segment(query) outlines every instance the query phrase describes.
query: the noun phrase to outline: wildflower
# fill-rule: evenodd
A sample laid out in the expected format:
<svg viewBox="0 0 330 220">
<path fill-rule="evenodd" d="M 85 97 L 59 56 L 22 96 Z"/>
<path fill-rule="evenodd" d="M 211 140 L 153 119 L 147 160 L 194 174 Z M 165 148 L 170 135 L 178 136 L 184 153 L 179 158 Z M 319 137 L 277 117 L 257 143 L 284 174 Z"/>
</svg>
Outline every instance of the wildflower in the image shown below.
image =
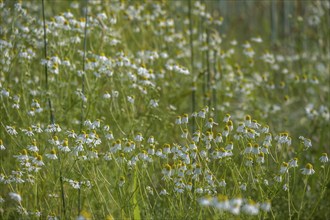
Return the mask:
<svg viewBox="0 0 330 220">
<path fill-rule="evenodd" d="M 3 144 L 3 142 L 1 138 L 0 141 L 0 150 L 5 150 L 6 148 Z"/>
<path fill-rule="evenodd" d="M 245 133 L 245 124 L 243 123 L 239 123 L 239 124 L 236 130 L 238 133 Z"/>
<path fill-rule="evenodd" d="M 39 150 L 37 146 L 37 144 L 36 140 L 33 140 L 31 145 L 27 146 L 27 149 L 30 151 L 34 152 L 38 152 Z"/>
<path fill-rule="evenodd" d="M 269 127 L 270 126 L 266 125 L 261 129 L 261 133 L 267 133 L 267 135 L 269 131 Z"/>
<path fill-rule="evenodd" d="M 246 115 L 245 118 L 245 122 L 244 120 L 245 126 L 250 127 L 251 125 L 251 116 L 250 115 Z"/>
<path fill-rule="evenodd" d="M 43 130 L 40 126 L 39 122 L 37 125 L 33 125 L 31 126 L 33 130 L 34 131 L 38 133 L 42 133 L 43 131 Z"/>
<path fill-rule="evenodd" d="M 134 140 L 138 142 L 144 141 L 142 140 L 144 139 L 141 133 L 139 133 L 135 136 Z"/>
<path fill-rule="evenodd" d="M 243 154 L 248 154 L 252 152 L 252 144 L 250 143 L 248 143 L 247 146 L 244 151 Z"/>
<path fill-rule="evenodd" d="M 309 163 L 307 163 L 304 169 L 303 167 L 301 170 L 303 172 L 300 172 L 304 175 L 313 175 L 315 172 L 313 168 L 313 165 Z"/>
<path fill-rule="evenodd" d="M 258 43 L 259 43 L 263 42 L 262 38 L 259 36 L 257 37 L 255 37 L 251 38 L 251 41 Z"/>
<path fill-rule="evenodd" d="M 8 134 L 13 135 L 17 135 L 18 133 L 15 129 L 15 127 L 11 126 L 6 126 L 6 130 Z"/>
<path fill-rule="evenodd" d="M 246 183 L 242 183 L 240 186 L 240 188 L 242 191 L 246 191 L 247 187 L 247 184 Z"/>
<path fill-rule="evenodd" d="M 192 140 L 197 143 L 198 143 L 201 135 L 201 133 L 198 129 L 193 135 Z"/>
<path fill-rule="evenodd" d="M 228 126 L 226 125 L 223 132 L 222 133 L 223 136 L 226 137 L 229 135 L 229 130 L 230 130 Z"/>
<path fill-rule="evenodd" d="M 204 192 L 203 188 L 199 187 L 197 188 L 196 189 L 196 193 L 201 194 Z"/>
<path fill-rule="evenodd" d="M 19 203 L 23 200 L 22 199 L 20 195 L 18 193 L 10 192 L 9 195 L 10 198 L 15 201 Z"/>
<path fill-rule="evenodd" d="M 258 204 L 251 200 L 249 200 L 244 206 L 243 204 L 242 211 L 245 212 L 246 214 L 253 215 L 258 215 L 259 211 Z"/>
<path fill-rule="evenodd" d="M 188 137 L 189 132 L 188 129 L 183 129 L 183 133 L 181 134 L 181 138 L 183 138 L 187 139 Z"/>
<path fill-rule="evenodd" d="M 177 116 L 175 122 L 175 124 L 182 124 L 181 117 L 182 116 Z"/>
<path fill-rule="evenodd" d="M 258 144 L 254 144 L 252 149 L 252 153 L 256 155 L 258 155 L 260 153 L 259 146 Z"/>
<path fill-rule="evenodd" d="M 206 127 L 212 129 L 213 127 L 213 125 L 217 125 L 218 124 L 214 122 L 213 119 L 214 118 L 209 118 L 208 122 L 206 123 Z"/>
<path fill-rule="evenodd" d="M 259 163 L 263 164 L 264 162 L 264 154 L 265 153 L 261 152 L 258 154 L 257 161 L 256 159 L 257 163 Z"/>
<path fill-rule="evenodd" d="M 34 136 L 34 135 L 33 131 L 31 127 L 28 128 L 30 129 L 22 129 L 22 130 L 26 135 L 30 137 L 33 136 Z"/>
<path fill-rule="evenodd" d="M 328 153 L 323 153 L 321 157 L 319 158 L 320 162 L 325 163 L 327 163 L 329 160 L 327 154 Z"/>
<path fill-rule="evenodd" d="M 192 182 L 188 182 L 185 186 L 186 189 L 190 191 L 192 190 Z"/>
<path fill-rule="evenodd" d="M 169 194 L 166 189 L 162 189 L 159 193 L 159 195 L 168 195 Z"/>
<path fill-rule="evenodd" d="M 131 103 L 132 104 L 134 104 L 135 98 L 134 96 L 127 96 L 127 101 Z"/>
<path fill-rule="evenodd" d="M 220 188 L 221 187 L 225 187 L 226 186 L 226 182 L 223 178 L 219 183 Z"/>
<path fill-rule="evenodd" d="M 232 131 L 233 129 L 233 122 L 230 120 L 226 123 L 229 129 L 229 131 Z"/>
<path fill-rule="evenodd" d="M 243 202 L 242 198 L 238 197 L 236 198 L 234 198 L 230 200 L 230 208 L 229 210 L 232 214 L 237 215 L 240 213 L 241 206 Z"/>
<path fill-rule="evenodd" d="M 264 185 L 268 186 L 269 184 L 268 180 L 266 179 L 265 178 L 263 182 L 264 184 Z"/>
<path fill-rule="evenodd" d="M 227 196 L 222 195 L 218 195 L 215 203 L 215 207 L 219 209 L 220 210 L 228 210 L 230 207 L 229 201 L 227 197 Z"/>
<path fill-rule="evenodd" d="M 248 157 L 245 159 L 247 159 L 245 163 L 245 164 L 247 167 L 251 167 L 253 165 L 253 161 L 252 157 Z"/>
<path fill-rule="evenodd" d="M 290 160 L 289 163 L 289 167 L 298 167 L 298 158 L 294 158 Z"/>
<path fill-rule="evenodd" d="M 218 133 L 214 140 L 215 143 L 222 143 L 223 141 L 222 134 L 220 133 Z"/>
<path fill-rule="evenodd" d="M 280 144 L 286 144 L 290 145 L 291 143 L 291 141 L 288 135 L 290 135 L 286 132 L 282 133 L 280 133 L 280 135 L 275 137 L 275 138 L 278 142 Z"/>
<path fill-rule="evenodd" d="M 286 184 L 283 185 L 283 190 L 286 191 L 288 191 L 288 185 Z"/>
<path fill-rule="evenodd" d="M 109 140 L 113 140 L 114 138 L 112 131 L 109 131 L 105 136 L 106 139 Z"/>
<path fill-rule="evenodd" d="M 230 114 L 226 114 L 223 120 L 223 122 L 227 123 L 230 119 L 231 117 L 231 115 Z"/>
<path fill-rule="evenodd" d="M 289 169 L 288 165 L 289 167 L 288 163 L 284 162 L 283 161 L 281 168 L 280 167 L 280 172 L 281 174 L 289 172 L 288 171 L 288 167 Z"/>
<path fill-rule="evenodd" d="M 201 118 L 205 118 L 206 116 L 206 110 L 204 109 L 203 108 L 200 112 L 199 111 L 197 116 Z"/>
<path fill-rule="evenodd" d="M 148 154 L 150 155 L 154 155 L 155 153 L 155 145 L 151 144 L 150 143 L 150 148 L 148 150 Z"/>
<path fill-rule="evenodd" d="M 29 157 L 26 149 L 23 149 L 21 154 L 20 152 L 20 155 L 16 155 L 13 157 L 16 157 L 19 161 L 23 162 L 29 160 Z"/>
<path fill-rule="evenodd" d="M 159 106 L 158 101 L 158 100 L 151 99 L 149 103 L 150 106 L 154 108 L 158 107 Z"/>
<path fill-rule="evenodd" d="M 268 212 L 271 210 L 271 202 L 268 200 L 260 204 L 260 207 L 263 211 Z"/>
<path fill-rule="evenodd" d="M 232 151 L 233 149 L 233 142 L 229 142 L 227 146 L 226 145 L 225 150 Z"/>
<path fill-rule="evenodd" d="M 147 141 L 147 143 L 154 144 L 155 142 L 155 140 L 153 136 L 150 136 Z"/>
<path fill-rule="evenodd" d="M 304 144 L 305 149 L 310 149 L 308 148 L 312 147 L 312 143 L 311 140 L 302 136 L 299 137 L 299 138 L 302 142 L 303 146 Z"/>
<path fill-rule="evenodd" d="M 164 144 L 163 147 L 163 152 L 164 154 L 168 154 L 171 153 L 170 145 L 168 144 Z"/>
<path fill-rule="evenodd" d="M 208 206 L 212 204 L 212 202 L 213 198 L 210 196 L 206 196 L 208 197 L 201 198 L 199 201 L 200 205 L 204 206 Z"/>
<path fill-rule="evenodd" d="M 69 147 L 68 146 L 68 139 L 65 139 L 62 144 L 58 146 L 58 149 L 63 152 L 70 152 L 71 151 Z"/>
<path fill-rule="evenodd" d="M 194 141 L 189 145 L 190 150 L 196 150 L 197 148 L 197 147 Z"/>
<path fill-rule="evenodd" d="M 181 120 L 182 124 L 188 124 L 188 119 L 189 121 L 188 114 L 183 114 L 182 118 L 182 122 Z"/>
<path fill-rule="evenodd" d="M 257 134 L 257 133 L 254 129 L 250 128 L 248 128 L 246 134 L 245 133 L 246 137 L 248 137 L 250 139 L 255 139 L 255 137 Z"/>
<path fill-rule="evenodd" d="M 162 174 L 165 176 L 162 178 L 166 179 L 171 177 L 172 175 L 172 169 L 170 165 L 169 164 L 165 164 L 162 170 Z"/>
<path fill-rule="evenodd" d="M 104 160 L 108 161 L 112 160 L 112 157 L 110 152 L 106 152 L 103 157 Z"/>
<path fill-rule="evenodd" d="M 37 155 L 33 160 L 33 163 L 38 166 L 43 166 L 44 164 L 44 162 L 42 160 L 42 156 L 41 155 Z"/>
</svg>

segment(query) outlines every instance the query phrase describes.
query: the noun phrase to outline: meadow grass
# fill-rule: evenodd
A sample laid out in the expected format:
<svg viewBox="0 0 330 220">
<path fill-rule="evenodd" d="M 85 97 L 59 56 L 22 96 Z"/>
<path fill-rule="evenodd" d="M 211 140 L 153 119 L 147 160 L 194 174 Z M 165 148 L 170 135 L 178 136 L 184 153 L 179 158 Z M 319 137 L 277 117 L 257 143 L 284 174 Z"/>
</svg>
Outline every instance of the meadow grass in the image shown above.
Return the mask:
<svg viewBox="0 0 330 220">
<path fill-rule="evenodd" d="M 267 36 L 270 32 L 241 41 L 243 33 L 238 30 L 226 35 L 223 30 L 223 17 L 213 9 L 214 1 L 72 1 L 1 1 L 0 6 L 1 25 L 0 32 L 0 124 L 0 219 L 326 219 L 330 217 L 329 189 L 330 171 L 328 158 L 330 138 L 329 125 L 329 79 L 329 1 L 305 1 L 305 14 L 290 17 L 290 24 L 293 31 L 289 38 L 270 40 Z"/>
</svg>

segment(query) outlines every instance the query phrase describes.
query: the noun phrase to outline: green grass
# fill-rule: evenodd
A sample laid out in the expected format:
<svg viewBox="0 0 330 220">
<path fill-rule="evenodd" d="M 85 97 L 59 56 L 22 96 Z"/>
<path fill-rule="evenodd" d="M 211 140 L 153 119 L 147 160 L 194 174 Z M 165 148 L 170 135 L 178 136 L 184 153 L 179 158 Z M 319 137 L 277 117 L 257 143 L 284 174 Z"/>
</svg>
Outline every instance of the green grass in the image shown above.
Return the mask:
<svg viewBox="0 0 330 220">
<path fill-rule="evenodd" d="M 75 3 L 60 1 L 45 1 L 43 9 L 41 1 L 2 1 L 1 5 L 0 58 L 1 67 L 0 72 L 0 213 L 1 219 L 327 219 L 329 215 L 329 163 L 327 159 L 330 141 L 329 122 L 329 19 L 326 13 L 330 6 L 322 1 L 304 2 L 305 14 L 290 18 L 290 27 L 294 30 L 289 38 L 278 38 L 275 43 L 269 40 L 272 31 L 270 21 L 262 13 L 257 15 L 263 25 L 258 29 L 255 19 L 249 28 L 259 33 L 245 35 L 239 28 L 234 31 L 222 26 L 223 19 L 215 12 L 215 1 L 206 1 L 206 6 L 196 1 L 80 1 Z M 260 36 L 261 42 L 249 36 Z M 83 9 L 88 4 L 88 11 Z"/>
</svg>

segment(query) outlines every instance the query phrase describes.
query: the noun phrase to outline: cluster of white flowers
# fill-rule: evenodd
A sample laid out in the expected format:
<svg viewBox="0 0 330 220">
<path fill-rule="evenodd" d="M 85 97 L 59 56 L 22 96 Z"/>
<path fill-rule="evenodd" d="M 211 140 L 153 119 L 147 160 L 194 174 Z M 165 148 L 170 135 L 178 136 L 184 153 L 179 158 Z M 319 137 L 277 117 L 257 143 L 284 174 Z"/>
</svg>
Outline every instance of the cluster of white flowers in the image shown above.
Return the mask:
<svg viewBox="0 0 330 220">
<path fill-rule="evenodd" d="M 233 199 L 228 199 L 228 197 L 224 195 L 219 195 L 216 197 L 206 197 L 199 199 L 199 201 L 200 205 L 213 207 L 220 211 L 224 211 L 229 212 L 235 215 L 240 215 L 238 214 L 244 213 L 248 215 L 258 215 L 260 211 L 267 212 L 271 211 L 271 205 L 270 201 L 266 201 L 261 203 L 257 203 L 252 200 L 244 199 L 240 197 L 232 198 Z"/>
</svg>

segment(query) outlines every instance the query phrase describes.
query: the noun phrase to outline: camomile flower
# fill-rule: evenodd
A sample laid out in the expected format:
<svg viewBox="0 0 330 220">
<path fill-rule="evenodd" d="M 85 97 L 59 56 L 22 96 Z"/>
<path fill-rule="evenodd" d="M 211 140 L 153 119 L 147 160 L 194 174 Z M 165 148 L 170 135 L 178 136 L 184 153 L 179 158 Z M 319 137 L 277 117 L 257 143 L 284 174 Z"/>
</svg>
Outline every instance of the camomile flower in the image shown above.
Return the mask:
<svg viewBox="0 0 330 220">
<path fill-rule="evenodd" d="M 213 118 L 209 118 L 209 119 L 205 126 L 208 128 L 212 129 L 213 127 L 213 125 L 217 125 L 218 124 L 214 122 Z"/>
<path fill-rule="evenodd" d="M 159 195 L 169 195 L 169 194 L 166 189 L 162 189 L 159 193 Z"/>
<path fill-rule="evenodd" d="M 280 171 L 279 171 L 281 174 L 286 173 L 288 172 L 289 164 L 285 162 L 283 162 L 281 166 Z"/>
<path fill-rule="evenodd" d="M 248 167 L 252 167 L 253 165 L 253 158 L 251 157 L 247 157 L 245 163 L 246 166 Z"/>
<path fill-rule="evenodd" d="M 250 200 L 245 204 L 243 205 L 242 210 L 244 212 L 247 214 L 252 215 L 258 215 L 259 211 L 259 204 L 258 204 L 251 200 Z"/>
<path fill-rule="evenodd" d="M 221 187 L 225 187 L 227 185 L 225 180 L 223 178 L 219 183 L 220 188 Z"/>
<path fill-rule="evenodd" d="M 303 167 L 301 170 L 301 173 L 304 175 L 313 175 L 315 172 L 313 168 L 313 165 L 309 163 L 307 163 L 304 169 Z"/>
<path fill-rule="evenodd" d="M 258 155 L 257 160 L 256 158 L 257 163 L 263 164 L 265 160 L 264 159 L 264 153 L 262 152 L 261 151 Z"/>
<path fill-rule="evenodd" d="M 261 211 L 262 210 L 265 212 L 269 212 L 271 209 L 271 203 L 269 199 L 268 201 L 266 201 L 260 204 Z"/>
<path fill-rule="evenodd" d="M 289 187 L 288 189 L 288 184 L 284 184 L 282 188 L 283 188 L 284 191 L 288 191 Z"/>
<path fill-rule="evenodd" d="M 328 153 L 323 153 L 321 157 L 319 158 L 320 162 L 325 163 L 327 163 L 329 160 L 327 154 Z"/>
<path fill-rule="evenodd" d="M 222 134 L 220 133 L 218 133 L 215 138 L 214 141 L 216 143 L 222 143 L 223 141 Z"/>
<path fill-rule="evenodd" d="M 143 141 L 144 137 L 143 139 L 142 133 L 138 133 L 135 137 L 134 140 L 138 142 L 139 142 Z"/>
<path fill-rule="evenodd" d="M 27 146 L 27 149 L 30 151 L 34 152 L 38 152 L 39 150 L 38 146 L 37 148 L 37 144 L 36 140 L 33 140 L 31 145 Z"/>
<path fill-rule="evenodd" d="M 52 149 L 50 153 L 51 154 L 45 154 L 46 157 L 52 160 L 55 160 L 59 158 L 57 157 L 55 149 Z"/>
<path fill-rule="evenodd" d="M 154 108 L 158 107 L 159 106 L 158 101 L 159 100 L 151 99 L 149 103 L 150 106 Z"/>
<path fill-rule="evenodd" d="M 181 134 L 181 138 L 187 139 L 188 137 L 189 132 L 188 129 L 183 129 L 183 133 Z"/>
<path fill-rule="evenodd" d="M 201 118 L 205 118 L 206 116 L 206 110 L 204 109 L 203 108 L 200 112 L 199 111 L 197 116 Z"/>
<path fill-rule="evenodd" d="M 258 155 L 260 153 L 259 146 L 258 144 L 254 144 L 252 149 L 252 153 L 256 155 Z"/>
<path fill-rule="evenodd" d="M 243 154 L 248 154 L 252 152 L 252 144 L 250 143 L 248 143 L 247 146 L 244 151 Z"/>
<path fill-rule="evenodd" d="M 131 103 L 132 104 L 134 104 L 135 98 L 134 96 L 127 96 L 127 101 Z"/>
<path fill-rule="evenodd" d="M 182 118 L 181 119 L 182 124 L 188 124 L 189 119 L 188 114 L 183 114 Z"/>
<path fill-rule="evenodd" d="M 298 158 L 294 158 L 290 160 L 289 163 L 289 167 L 298 167 Z"/>
<path fill-rule="evenodd" d="M 175 122 L 175 124 L 180 124 L 178 125 L 182 124 L 182 121 L 181 116 L 177 116 Z"/>
<path fill-rule="evenodd" d="M 228 126 L 229 125 L 226 125 L 222 133 L 223 136 L 226 137 L 229 135 L 229 130 L 230 130 Z"/>
<path fill-rule="evenodd" d="M 44 166 L 45 165 L 43 161 L 42 160 L 42 156 L 40 155 L 38 155 L 33 159 L 33 163 L 38 166 Z"/>
<path fill-rule="evenodd" d="M 230 114 L 226 114 L 223 120 L 223 122 L 227 123 L 230 119 L 231 117 L 231 115 Z"/>
<path fill-rule="evenodd" d="M 0 141 L 0 150 L 5 150 L 6 148 L 3 144 L 3 142 L 1 138 Z"/>
<path fill-rule="evenodd" d="M 18 193 L 10 192 L 9 195 L 10 198 L 15 201 L 19 203 L 23 200 L 22 199 L 20 195 Z"/>
<path fill-rule="evenodd" d="M 230 208 L 230 204 L 228 199 L 227 196 L 223 195 L 218 195 L 216 199 L 215 206 L 217 208 L 220 210 L 228 210 Z"/>
</svg>

